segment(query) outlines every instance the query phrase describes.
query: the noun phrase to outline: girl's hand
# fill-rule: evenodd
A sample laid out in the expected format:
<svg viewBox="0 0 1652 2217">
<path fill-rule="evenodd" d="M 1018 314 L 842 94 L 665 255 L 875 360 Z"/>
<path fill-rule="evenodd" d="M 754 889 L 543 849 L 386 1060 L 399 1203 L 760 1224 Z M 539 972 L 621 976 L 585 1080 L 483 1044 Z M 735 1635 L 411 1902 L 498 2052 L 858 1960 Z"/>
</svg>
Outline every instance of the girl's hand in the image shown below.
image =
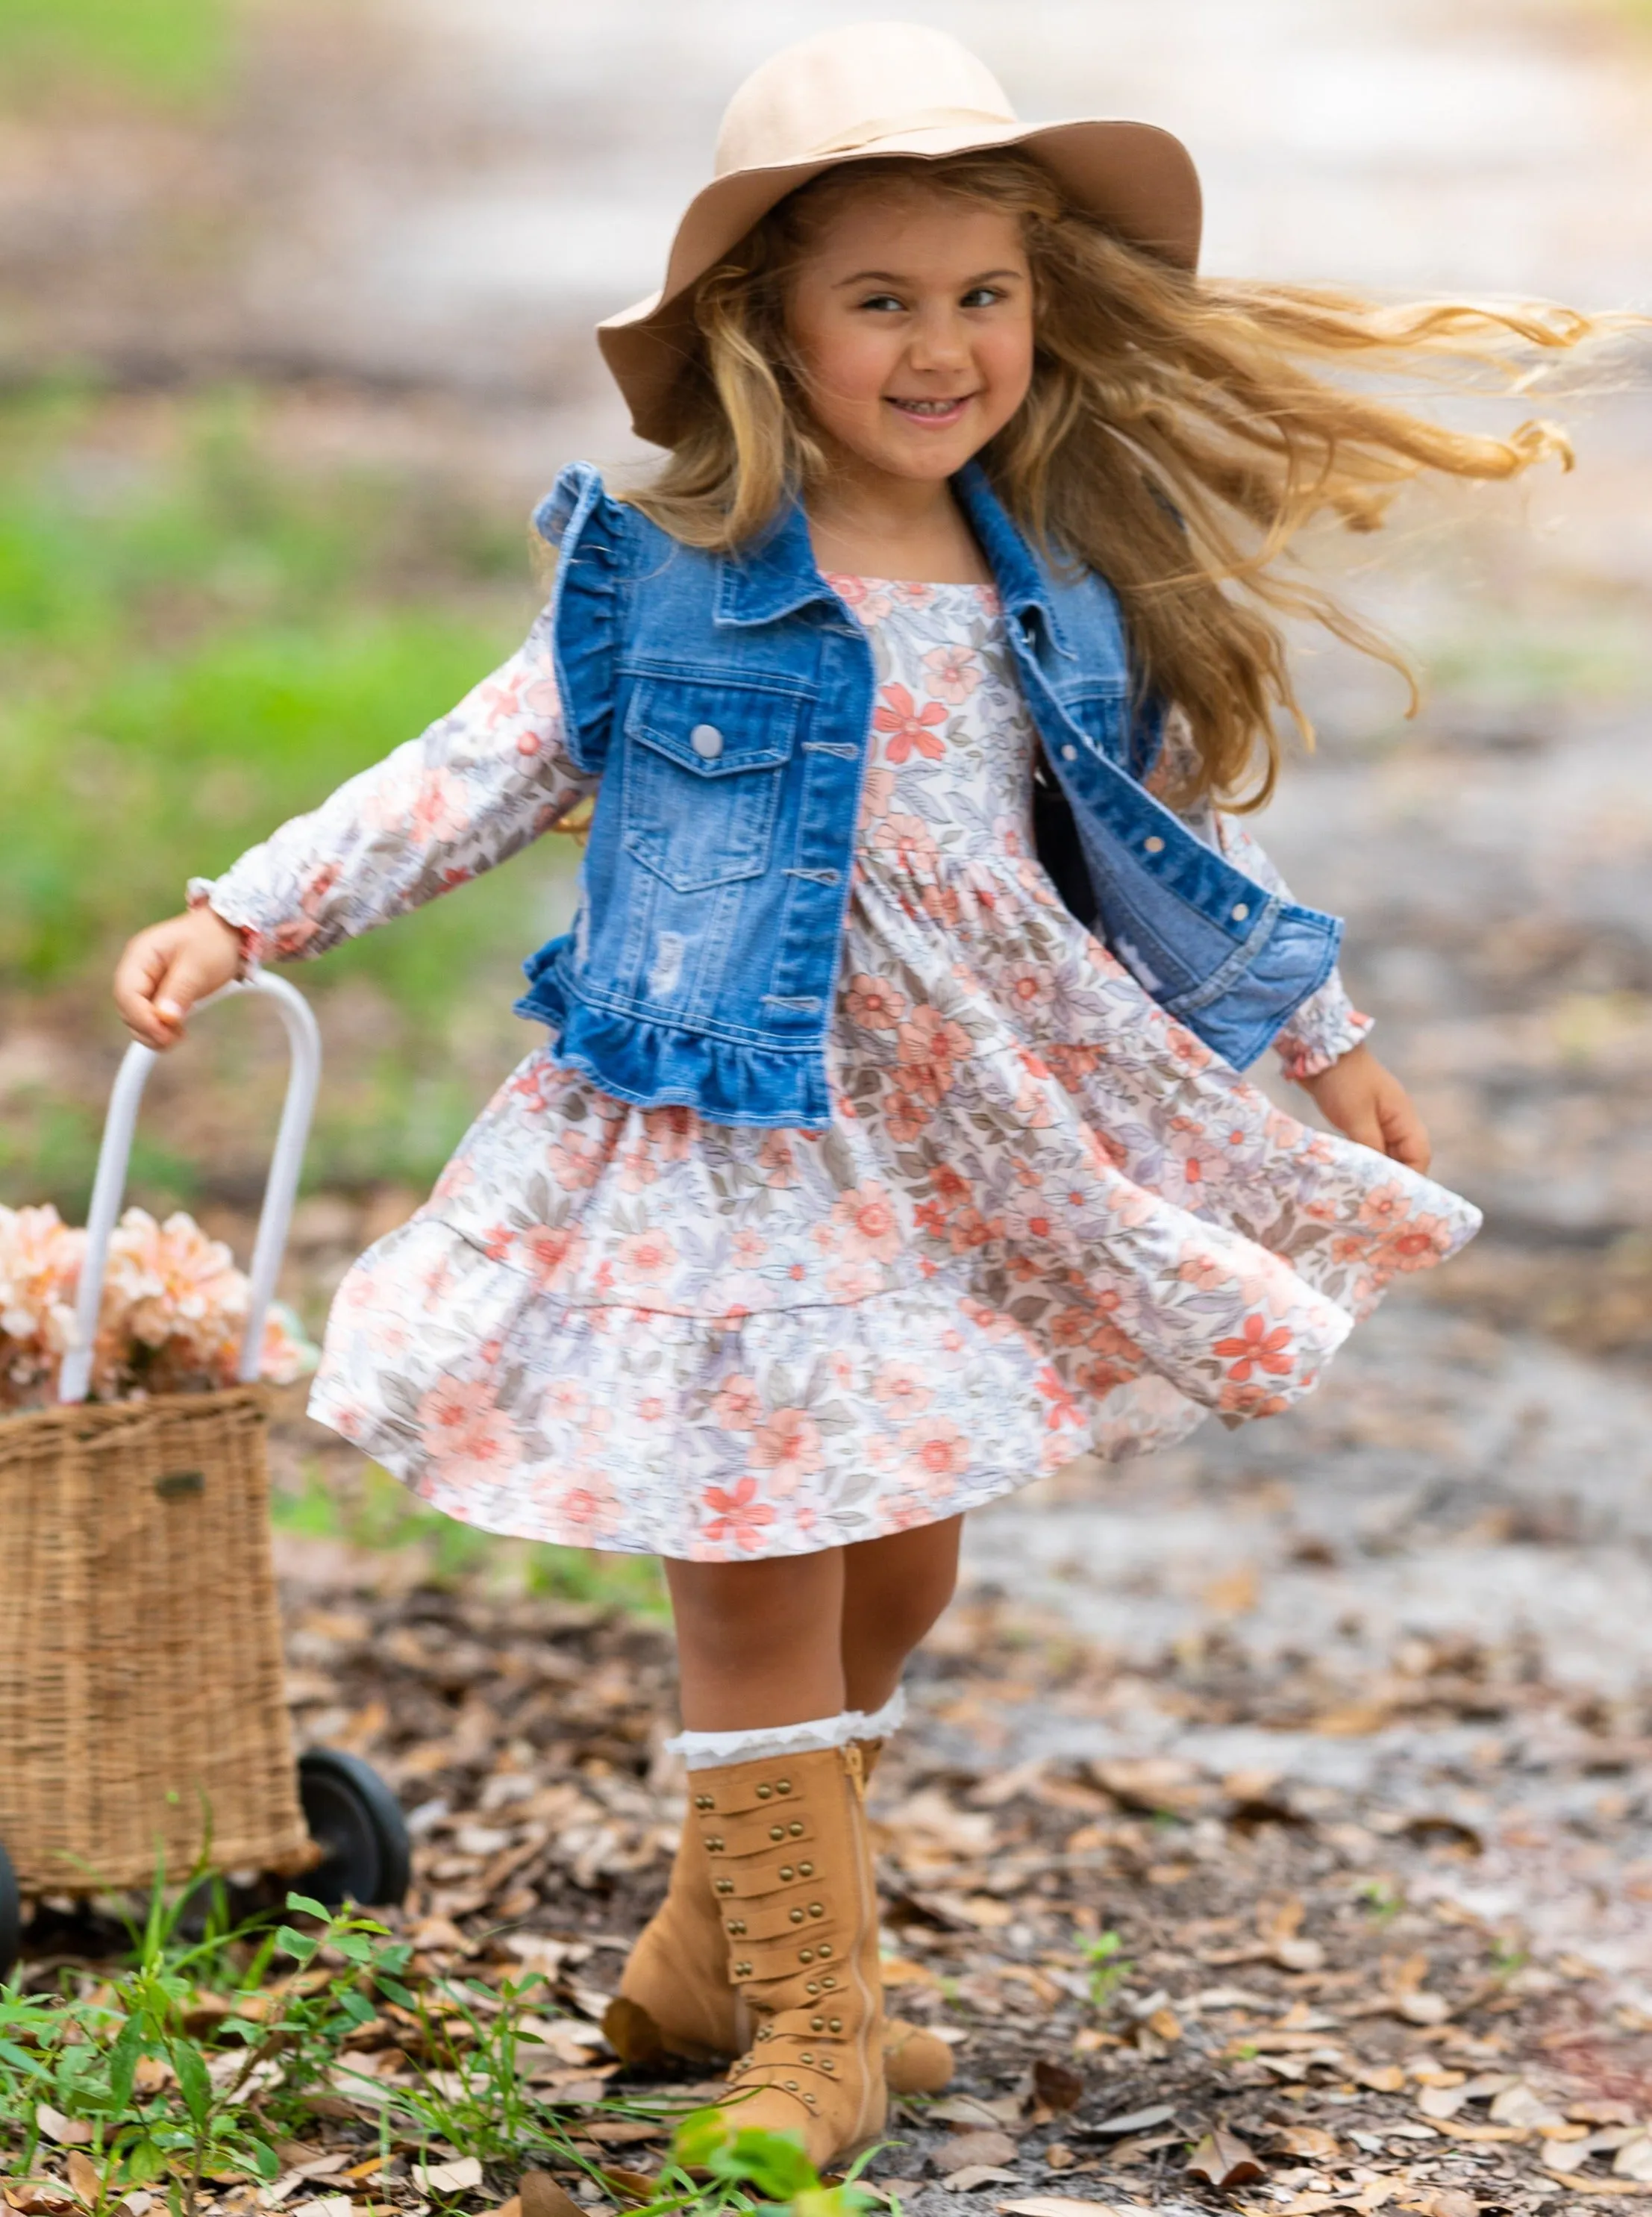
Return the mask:
<svg viewBox="0 0 1652 2217">
<path fill-rule="evenodd" d="M 1406 1090 L 1364 1045 L 1355 1047 L 1322 1072 L 1301 1082 L 1326 1120 L 1347 1137 L 1417 1170 L 1427 1171 L 1432 1157 L 1428 1134 Z"/>
<path fill-rule="evenodd" d="M 163 1052 L 183 1035 L 185 1021 L 191 1007 L 239 975 L 245 963 L 241 934 L 206 907 L 200 907 L 145 929 L 129 942 L 115 967 L 113 997 L 126 1026 L 143 1044 Z"/>
</svg>

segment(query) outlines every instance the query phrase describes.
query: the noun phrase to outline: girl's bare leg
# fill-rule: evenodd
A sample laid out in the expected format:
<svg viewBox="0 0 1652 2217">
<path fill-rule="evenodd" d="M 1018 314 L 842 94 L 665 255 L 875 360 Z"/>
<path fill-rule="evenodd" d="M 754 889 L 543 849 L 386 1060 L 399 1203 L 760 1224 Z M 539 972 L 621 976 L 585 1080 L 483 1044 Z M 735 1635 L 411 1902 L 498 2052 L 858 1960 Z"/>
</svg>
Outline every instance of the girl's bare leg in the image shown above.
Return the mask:
<svg viewBox="0 0 1652 2217">
<path fill-rule="evenodd" d="M 841 1661 L 848 1707 L 870 1714 L 881 1708 L 895 1694 L 906 1659 L 946 1609 L 956 1585 L 962 1516 L 872 1541 L 854 1544 L 842 1550 Z"/>
<path fill-rule="evenodd" d="M 675 1622 L 683 1723 L 690 1732 L 728 1732 L 834 1718 L 847 1709 L 843 1660 L 844 1550 L 836 1547 L 809 1554 L 727 1565 L 668 1560 L 664 1565 Z"/>
</svg>

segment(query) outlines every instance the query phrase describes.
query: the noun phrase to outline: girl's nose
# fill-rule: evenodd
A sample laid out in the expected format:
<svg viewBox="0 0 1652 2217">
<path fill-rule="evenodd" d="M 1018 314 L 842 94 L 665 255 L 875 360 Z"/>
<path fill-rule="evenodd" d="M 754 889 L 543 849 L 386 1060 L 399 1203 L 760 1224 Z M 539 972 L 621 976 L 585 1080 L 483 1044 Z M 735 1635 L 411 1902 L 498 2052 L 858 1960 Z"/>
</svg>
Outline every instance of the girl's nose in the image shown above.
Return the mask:
<svg viewBox="0 0 1652 2217">
<path fill-rule="evenodd" d="M 970 356 L 968 334 L 960 321 L 950 312 L 944 311 L 921 317 L 909 343 L 909 357 L 914 369 L 950 371 L 967 365 Z"/>
</svg>

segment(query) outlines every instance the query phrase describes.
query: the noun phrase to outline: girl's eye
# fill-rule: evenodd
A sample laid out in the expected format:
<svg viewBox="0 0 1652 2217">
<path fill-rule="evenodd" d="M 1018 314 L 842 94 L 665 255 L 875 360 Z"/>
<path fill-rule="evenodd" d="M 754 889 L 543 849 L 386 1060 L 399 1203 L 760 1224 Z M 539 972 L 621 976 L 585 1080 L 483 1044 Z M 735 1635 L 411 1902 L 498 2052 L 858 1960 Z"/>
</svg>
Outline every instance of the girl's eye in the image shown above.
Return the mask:
<svg viewBox="0 0 1652 2217">
<path fill-rule="evenodd" d="M 861 307 L 866 309 L 893 309 L 898 312 L 904 306 L 897 297 L 890 294 L 867 296 L 860 304 Z"/>
<path fill-rule="evenodd" d="M 960 305 L 965 307 L 991 305 L 1003 299 L 1005 294 L 998 288 L 988 285 L 974 288 L 964 297 Z"/>
</svg>

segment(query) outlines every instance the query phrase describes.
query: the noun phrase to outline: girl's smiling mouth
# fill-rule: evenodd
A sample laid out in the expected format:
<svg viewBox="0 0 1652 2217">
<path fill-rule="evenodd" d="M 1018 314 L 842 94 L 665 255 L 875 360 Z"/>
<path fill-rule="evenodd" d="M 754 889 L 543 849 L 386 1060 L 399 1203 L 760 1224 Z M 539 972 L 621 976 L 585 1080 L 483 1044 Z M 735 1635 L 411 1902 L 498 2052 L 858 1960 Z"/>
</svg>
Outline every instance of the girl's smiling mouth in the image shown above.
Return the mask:
<svg viewBox="0 0 1652 2217">
<path fill-rule="evenodd" d="M 886 395 L 889 403 L 913 422 L 946 428 L 958 422 L 976 394 L 967 393 L 945 399 L 908 398 Z"/>
</svg>

